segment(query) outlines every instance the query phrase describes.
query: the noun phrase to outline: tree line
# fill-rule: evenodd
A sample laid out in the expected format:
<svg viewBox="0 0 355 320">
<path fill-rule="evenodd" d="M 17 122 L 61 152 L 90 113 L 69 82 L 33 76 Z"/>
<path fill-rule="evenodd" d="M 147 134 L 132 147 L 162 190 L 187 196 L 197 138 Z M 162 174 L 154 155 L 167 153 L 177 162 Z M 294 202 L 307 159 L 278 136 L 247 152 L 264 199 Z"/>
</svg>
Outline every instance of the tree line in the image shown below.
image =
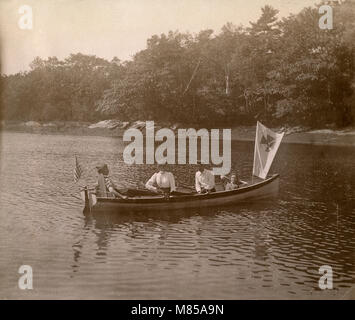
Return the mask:
<svg viewBox="0 0 355 320">
<path fill-rule="evenodd" d="M 135 54 L 132 60 L 124 62 L 115 57 L 110 61 L 91 55 L 73 54 L 63 60 L 53 57 L 42 59 L 38 57 L 30 64 L 30 70 L 11 75 L 2 75 L 0 82 L 3 118 L 8 120 L 63 121 L 96 121 L 109 118 L 127 121 L 150 120 L 199 125 L 204 126 L 232 124 L 251 124 L 258 120 L 273 125 L 292 125 L 319 126 L 330 125 L 345 126 L 353 123 L 355 114 L 354 76 L 355 56 L 355 1 L 333 2 L 334 15 L 333 30 L 320 29 L 318 8 L 305 8 L 301 12 L 282 19 L 277 19 L 278 11 L 269 5 L 262 8 L 260 18 L 246 27 L 227 23 L 217 35 L 210 29 L 194 34 L 171 31 L 167 34 L 155 35 L 148 39 L 146 48 Z"/>
</svg>

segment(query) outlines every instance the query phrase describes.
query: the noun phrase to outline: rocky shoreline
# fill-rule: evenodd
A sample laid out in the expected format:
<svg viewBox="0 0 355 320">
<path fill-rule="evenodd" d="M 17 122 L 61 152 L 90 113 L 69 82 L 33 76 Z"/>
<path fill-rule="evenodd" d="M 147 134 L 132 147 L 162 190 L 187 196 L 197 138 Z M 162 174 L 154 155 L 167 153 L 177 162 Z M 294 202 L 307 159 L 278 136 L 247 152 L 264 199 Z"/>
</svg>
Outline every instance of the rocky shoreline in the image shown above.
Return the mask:
<svg viewBox="0 0 355 320">
<path fill-rule="evenodd" d="M 125 130 L 129 128 L 136 128 L 141 130 L 145 129 L 145 121 L 137 121 L 130 123 L 117 120 L 105 120 L 95 123 L 67 121 L 57 121 L 45 123 L 41 123 L 33 121 L 24 122 L 12 121 L 1 122 L 1 130 L 5 132 L 18 132 L 25 133 L 48 134 L 71 135 L 94 136 L 122 137 Z M 271 128 L 277 132 L 286 131 L 283 143 L 290 143 L 326 145 L 355 146 L 355 127 L 345 128 L 340 130 L 330 129 L 312 130 L 300 127 L 292 127 L 284 128 Z M 255 126 L 238 126 L 232 128 L 232 141 L 254 141 L 255 137 Z M 179 124 L 155 123 L 155 130 L 162 128 L 169 128 L 175 131 L 180 128 L 188 128 L 189 126 Z"/>
</svg>

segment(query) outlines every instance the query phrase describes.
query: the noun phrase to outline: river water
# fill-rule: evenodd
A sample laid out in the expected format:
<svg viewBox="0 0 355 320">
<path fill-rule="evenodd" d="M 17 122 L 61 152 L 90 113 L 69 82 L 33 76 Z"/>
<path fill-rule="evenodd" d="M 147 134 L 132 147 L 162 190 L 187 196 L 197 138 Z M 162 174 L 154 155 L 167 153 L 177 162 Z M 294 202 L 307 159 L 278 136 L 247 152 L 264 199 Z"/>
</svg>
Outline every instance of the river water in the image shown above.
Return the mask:
<svg viewBox="0 0 355 320">
<path fill-rule="evenodd" d="M 123 143 L 122 138 L 3 133 L 1 151 L 0 210 L 0 298 L 64 298 L 147 299 L 258 299 L 271 298 L 286 299 L 341 298 L 354 283 L 355 273 L 355 172 L 354 163 L 355 149 L 351 147 L 318 146 L 282 143 L 271 171 L 281 174 L 279 197 L 266 202 L 242 204 L 230 207 L 173 212 L 126 215 L 112 214 L 84 215 L 77 185 L 73 181 L 74 153 L 85 170 L 83 181 L 91 185 L 96 180 L 95 165 L 101 162 L 108 163 L 115 182 L 135 185 L 136 181 L 145 181 L 154 171 L 154 166 L 126 166 L 122 159 Z M 245 178 L 250 176 L 253 157 L 253 142 L 232 142 L 233 164 Z M 33 271 L 33 290 L 20 290 L 18 285 L 20 265 L 30 265 Z M 333 272 L 333 290 L 320 290 L 318 284 L 320 266 L 329 265 Z M 180 181 L 191 184 L 195 167 L 177 166 L 171 169 Z"/>
</svg>

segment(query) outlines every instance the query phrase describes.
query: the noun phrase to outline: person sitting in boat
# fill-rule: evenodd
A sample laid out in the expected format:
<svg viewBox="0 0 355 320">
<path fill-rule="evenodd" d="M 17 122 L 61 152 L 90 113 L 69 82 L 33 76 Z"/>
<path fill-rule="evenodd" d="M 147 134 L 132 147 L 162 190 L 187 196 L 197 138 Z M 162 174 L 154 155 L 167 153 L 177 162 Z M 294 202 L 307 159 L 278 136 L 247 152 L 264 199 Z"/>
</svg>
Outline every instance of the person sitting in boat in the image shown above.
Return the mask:
<svg viewBox="0 0 355 320">
<path fill-rule="evenodd" d="M 248 184 L 244 181 L 239 179 L 238 175 L 237 174 L 233 172 L 231 175 L 231 177 L 229 178 L 225 176 L 221 176 L 221 180 L 222 178 L 225 182 L 226 180 L 225 189 L 227 191 L 234 190 L 239 188 L 241 185 L 246 184 Z"/>
<path fill-rule="evenodd" d="M 159 168 L 159 171 L 153 174 L 153 176 L 149 179 L 145 185 L 147 189 L 156 193 L 167 194 L 171 193 L 176 191 L 176 187 L 174 175 L 170 172 L 167 171 L 165 165 L 159 165 L 158 170 Z"/>
<path fill-rule="evenodd" d="M 216 191 L 215 186 L 215 177 L 212 171 L 207 169 L 207 167 L 199 161 L 198 162 L 198 166 L 199 164 L 198 170 L 195 175 L 195 188 L 198 193 L 207 193 L 214 192 Z"/>
<path fill-rule="evenodd" d="M 126 191 L 125 190 L 121 190 L 116 187 L 109 175 L 109 170 L 107 164 L 103 164 L 101 165 L 96 167 L 98 171 L 99 176 L 98 177 L 98 184 L 96 188 L 97 194 L 102 197 L 107 197 L 108 193 L 112 193 L 114 195 L 119 198 L 125 199 L 128 197 L 122 193 Z"/>
</svg>

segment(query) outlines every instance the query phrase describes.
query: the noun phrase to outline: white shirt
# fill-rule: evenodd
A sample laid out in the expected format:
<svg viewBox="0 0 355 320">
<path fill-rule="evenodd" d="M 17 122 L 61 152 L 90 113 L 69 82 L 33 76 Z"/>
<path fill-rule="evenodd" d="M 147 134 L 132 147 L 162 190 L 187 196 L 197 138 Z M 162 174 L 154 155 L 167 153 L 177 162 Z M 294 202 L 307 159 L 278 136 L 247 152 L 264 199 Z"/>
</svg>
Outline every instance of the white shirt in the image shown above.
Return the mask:
<svg viewBox="0 0 355 320">
<path fill-rule="evenodd" d="M 195 179 L 195 187 L 197 192 L 201 192 L 201 188 L 203 188 L 209 190 L 215 188 L 215 177 L 212 171 L 208 170 L 205 169 L 202 173 L 200 171 L 196 172 Z"/>
<path fill-rule="evenodd" d="M 170 188 L 170 192 L 176 191 L 175 180 L 175 179 L 172 173 L 163 171 L 159 171 L 158 173 L 153 174 L 153 175 L 148 181 L 145 186 L 149 190 L 156 191 L 157 187 L 162 188 Z"/>
</svg>

